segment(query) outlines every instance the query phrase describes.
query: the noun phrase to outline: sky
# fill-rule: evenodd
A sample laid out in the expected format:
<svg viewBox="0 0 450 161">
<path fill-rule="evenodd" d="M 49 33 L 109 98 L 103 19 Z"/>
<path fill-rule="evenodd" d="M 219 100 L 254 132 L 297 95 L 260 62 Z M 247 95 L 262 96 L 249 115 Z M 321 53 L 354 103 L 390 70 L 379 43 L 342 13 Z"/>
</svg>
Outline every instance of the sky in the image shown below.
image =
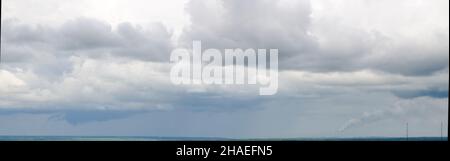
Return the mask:
<svg viewBox="0 0 450 161">
<path fill-rule="evenodd" d="M 444 135 L 447 135 L 448 117 L 449 49 L 449 0 L 218 0 L 53 0 L 3 0 L 1 23 L 0 106 L 0 135 L 79 135 L 112 136 L 156 136 L 256 138 L 329 137 L 405 136 L 406 123 L 409 123 L 409 136 L 441 136 L 440 123 L 444 123 Z M 192 40 L 201 40 L 203 48 L 227 49 L 232 48 L 279 49 L 279 89 L 275 96 L 258 96 L 255 86 L 193 85 L 178 86 L 171 83 L 169 75 L 171 67 L 169 60 L 171 51 L 178 48 L 192 48 Z"/>
</svg>

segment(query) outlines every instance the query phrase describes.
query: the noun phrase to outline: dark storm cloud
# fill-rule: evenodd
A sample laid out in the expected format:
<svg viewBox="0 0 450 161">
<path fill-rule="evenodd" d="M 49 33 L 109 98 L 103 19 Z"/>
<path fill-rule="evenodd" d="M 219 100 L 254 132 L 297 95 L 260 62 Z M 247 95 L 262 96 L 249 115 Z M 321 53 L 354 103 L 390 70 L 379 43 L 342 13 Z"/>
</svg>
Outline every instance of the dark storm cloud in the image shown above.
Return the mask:
<svg viewBox="0 0 450 161">
<path fill-rule="evenodd" d="M 446 10 L 424 5 L 412 10 L 427 9 L 426 13 L 416 13 L 398 2 L 371 1 L 371 6 L 382 6 L 374 13 L 347 13 L 345 8 L 334 13 L 331 9 L 319 10 L 313 8 L 313 1 L 303 0 L 192 0 L 185 6 L 191 20 L 179 37 L 179 47 L 171 43 L 172 34 L 160 22 L 145 26 L 128 23 L 113 25 L 99 19 L 86 18 L 64 19 L 62 25 L 46 24 L 29 24 L 14 20 L 2 20 L 2 68 L 0 72 L 0 114 L 8 108 L 19 109 L 4 115 L 25 112 L 30 108 L 47 114 L 62 113 L 51 117 L 55 120 L 65 120 L 72 124 L 79 124 L 120 119 L 151 110 L 169 111 L 166 117 L 151 115 L 150 119 L 155 125 L 167 120 L 174 122 L 187 122 L 200 114 L 196 113 L 183 119 L 183 114 L 195 111 L 205 112 L 205 119 L 228 112 L 237 114 L 248 109 L 246 114 L 242 115 L 243 120 L 253 120 L 254 111 L 270 109 L 261 119 L 273 121 L 282 120 L 268 128 L 259 124 L 263 130 L 279 132 L 287 129 L 295 130 L 299 117 L 320 121 L 325 114 L 327 122 L 335 124 L 358 113 L 382 107 L 396 99 L 406 100 L 426 96 L 433 100 L 440 98 L 436 106 L 448 105 L 448 71 L 448 20 L 433 16 L 426 16 L 427 12 Z M 170 83 L 168 58 L 172 48 L 192 46 L 192 40 L 201 40 L 204 48 L 277 48 L 280 52 L 280 89 L 278 95 L 260 98 L 252 87 L 233 87 L 175 86 Z M 372 21 L 380 18 L 385 28 L 365 28 L 356 21 L 358 15 L 363 15 L 369 26 L 380 25 Z M 432 22 L 427 25 L 404 22 L 393 25 L 387 19 L 397 17 L 393 20 L 409 19 L 411 15 L 422 18 L 413 22 Z M 321 127 L 311 127 L 317 122 L 311 121 L 303 131 L 315 131 Z M 201 125 L 210 126 L 212 121 L 199 120 Z M 394 12 L 383 10 L 392 6 L 399 9 Z M 405 26 L 410 30 L 403 35 L 399 34 Z M 9 127 L 15 123 L 4 123 L 8 116 L 1 121 Z M 226 123 L 232 119 L 227 118 L 219 121 Z M 303 103 L 316 100 L 313 105 Z M 426 121 L 429 116 L 418 117 Z M 143 122 L 141 127 L 147 127 L 147 122 Z M 181 110 L 182 114 L 172 115 Z M 351 4 L 347 0 L 341 4 Z M 293 124 L 288 129 L 285 124 Z M 177 131 L 181 126 L 173 126 Z M 226 131 L 236 131 L 229 127 Z M 128 124 L 122 127 L 135 127 Z M 321 17 L 320 14 L 332 14 Z M 189 125 L 180 125 L 187 129 Z"/>
<path fill-rule="evenodd" d="M 393 91 L 394 94 L 402 98 L 410 98 L 423 97 L 442 98 L 448 98 L 448 88 L 446 89 L 433 89 L 415 90 L 396 91 Z"/>
<path fill-rule="evenodd" d="M 112 31 L 112 27 L 108 24 L 94 19 L 81 18 L 69 21 L 62 25 L 58 32 L 58 37 L 53 39 L 57 40 L 58 45 L 61 49 L 70 50 L 82 50 L 97 49 L 119 47 L 120 43 L 119 42 L 120 37 Z"/>
<path fill-rule="evenodd" d="M 348 71 L 355 71 L 369 69 L 404 75 L 430 75 L 437 71 L 448 68 L 448 31 L 437 29 L 430 29 L 424 32 L 422 24 L 416 25 L 411 22 L 402 26 L 395 26 L 393 30 L 408 25 L 419 28 L 416 34 L 427 35 L 424 39 L 398 37 L 383 29 L 368 29 L 357 26 L 358 21 L 353 24 L 344 24 L 342 19 L 354 15 L 336 15 L 335 19 L 327 18 L 318 18 L 314 16 L 310 1 L 305 0 L 297 1 L 272 0 L 252 1 L 231 0 L 214 2 L 202 0 L 192 0 L 187 5 L 187 11 L 190 15 L 191 25 L 186 28 L 181 38 L 181 45 L 190 46 L 193 40 L 201 40 L 204 49 L 209 48 L 217 48 L 221 49 L 230 48 L 277 48 L 280 52 L 280 69 L 306 70 L 317 72 Z M 399 2 L 398 8 L 406 7 Z M 379 15 L 366 15 L 375 18 Z"/>
<path fill-rule="evenodd" d="M 189 48 L 192 44 L 192 40 L 201 40 L 204 48 L 276 48 L 280 50 L 280 69 L 304 70 L 316 72 L 326 72 L 341 71 L 348 72 L 369 69 L 404 75 L 429 75 L 448 67 L 448 32 L 436 29 L 427 31 L 420 30 L 416 32 L 428 36 L 422 40 L 407 38 L 400 39 L 382 30 L 369 30 L 341 23 L 337 14 L 336 19 L 315 17 L 311 2 L 306 0 L 296 1 L 275 0 L 249 1 L 241 1 L 237 0 L 221 1 L 192 0 L 186 5 L 187 11 L 190 15 L 191 25 L 186 27 L 180 39 L 181 46 Z M 170 41 L 171 35 L 163 25 L 156 23 L 146 28 L 128 23 L 124 23 L 114 26 L 100 20 L 85 18 L 80 18 L 68 21 L 59 27 L 50 27 L 42 25 L 34 25 L 21 24 L 12 20 L 3 20 L 3 62 L 16 63 L 39 60 L 37 63 L 43 72 L 47 69 L 54 68 L 71 56 L 86 56 L 92 58 L 111 56 L 151 61 L 167 61 L 170 53 L 174 47 Z M 61 69 L 70 70 L 70 66 Z"/>
<path fill-rule="evenodd" d="M 302 55 L 310 53 L 317 47 L 313 37 L 307 34 L 310 26 L 310 19 L 311 9 L 308 1 L 298 1 L 290 6 L 278 4 L 277 1 L 268 0 L 256 1 L 216 1 L 216 3 L 200 0 L 192 0 L 187 5 L 187 11 L 190 15 L 192 25 L 186 28 L 181 38 L 182 42 L 185 46 L 191 46 L 192 40 L 201 40 L 204 48 L 217 48 L 221 49 L 228 48 L 261 48 L 265 49 L 272 48 L 280 49 L 280 59 L 285 60 L 291 58 L 297 55 Z M 279 63 L 283 66 L 287 64 Z"/>
<path fill-rule="evenodd" d="M 4 40 L 2 44 L 4 62 L 27 62 L 33 60 L 38 57 L 45 57 L 47 53 L 49 57 L 66 58 L 73 56 L 85 56 L 95 58 L 109 55 L 113 56 L 150 61 L 159 61 L 168 60 L 168 56 L 173 47 L 170 41 L 171 35 L 162 24 L 156 23 L 145 29 L 139 26 L 134 26 L 129 23 L 124 23 L 120 24 L 115 28 L 109 24 L 96 19 L 82 18 L 68 21 L 61 26 L 56 28 L 43 25 L 29 25 L 11 20 L 5 20 L 2 24 L 2 37 Z"/>
</svg>

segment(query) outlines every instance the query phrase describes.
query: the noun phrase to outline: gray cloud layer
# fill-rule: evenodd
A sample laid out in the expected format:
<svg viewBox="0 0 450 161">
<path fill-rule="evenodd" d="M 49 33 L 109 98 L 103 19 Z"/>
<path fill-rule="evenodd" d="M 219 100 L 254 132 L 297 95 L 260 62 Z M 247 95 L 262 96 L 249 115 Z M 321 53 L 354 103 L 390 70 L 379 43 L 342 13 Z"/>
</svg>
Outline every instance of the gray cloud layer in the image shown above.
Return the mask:
<svg viewBox="0 0 450 161">
<path fill-rule="evenodd" d="M 145 29 L 138 25 L 134 26 L 129 23 L 124 23 L 120 24 L 114 28 L 108 23 L 93 19 L 85 18 L 80 18 L 68 21 L 61 26 L 56 28 L 44 25 L 28 25 L 12 20 L 4 20 L 2 24 L 2 37 L 4 45 L 3 49 L 5 54 L 3 58 L 5 63 L 12 62 L 22 62 L 43 56 L 37 52 L 51 52 L 51 55 L 59 58 L 67 58 L 71 56 L 85 56 L 93 58 L 104 56 L 113 56 L 152 61 L 167 61 L 169 53 L 173 48 L 170 40 L 171 34 L 161 23 L 155 23 Z"/>
<path fill-rule="evenodd" d="M 424 1 L 418 4 L 405 0 L 392 2 L 371 0 L 344 2 L 339 1 L 241 0 L 211 1 L 207 0 L 191 0 L 185 5 L 191 21 L 178 38 L 161 22 L 143 26 L 126 22 L 116 25 L 97 19 L 83 17 L 67 20 L 60 25 L 44 24 L 31 24 L 15 19 L 2 19 L 2 63 L 0 71 L 0 119 L 9 117 L 11 113 L 38 113 L 35 119 L 48 118 L 53 121 L 65 120 L 74 125 L 60 125 L 66 128 L 84 128 L 79 123 L 88 124 L 89 128 L 100 122 L 141 118 L 136 115 L 147 111 L 152 118 L 146 121 L 168 121 L 153 113 L 163 113 L 172 119 L 171 123 L 195 117 L 212 119 L 214 123 L 226 125 L 225 131 L 233 128 L 225 122 L 235 118 L 243 123 L 240 129 L 249 136 L 257 135 L 257 131 L 273 136 L 314 135 L 335 133 L 344 123 L 346 128 L 366 126 L 365 119 L 374 123 L 400 117 L 396 111 L 401 110 L 404 120 L 415 118 L 429 125 L 431 117 L 438 116 L 440 120 L 447 120 L 448 116 L 439 114 L 448 109 L 448 75 L 449 65 L 448 0 Z M 278 48 L 280 52 L 280 89 L 277 95 L 269 97 L 258 97 L 256 87 L 251 86 L 175 86 L 170 83 L 169 74 L 170 65 L 168 61 L 170 52 L 177 47 L 191 47 L 193 40 L 201 40 L 205 48 Z M 168 129 L 156 124 L 151 125 L 166 134 L 178 132 L 175 125 Z M 410 102 L 411 109 L 395 106 L 400 102 Z M 203 130 L 199 127 L 194 127 L 199 131 L 191 131 L 190 135 L 201 135 L 200 131 L 216 136 Z M 295 121 L 320 125 L 324 128 L 309 127 Z M 1 126 L 15 129 L 5 122 Z M 345 3 L 352 3 L 354 7 L 346 7 Z M 260 126 L 264 123 L 268 125 L 266 130 Z M 274 128 L 281 133 L 270 133 Z M 370 113 L 361 117 L 356 117 L 362 113 Z M 244 130 L 254 126 L 254 131 Z M 268 117 L 273 123 L 263 120 Z M 199 123 L 199 119 L 190 122 Z"/>
<path fill-rule="evenodd" d="M 399 10 L 383 11 L 386 13 L 369 13 L 362 18 L 352 15 L 347 15 L 342 13 L 323 16 L 314 12 L 308 0 L 293 1 L 277 0 L 247 1 L 243 2 L 234 0 L 211 2 L 199 0 L 193 0 L 187 5 L 187 9 L 190 14 L 192 25 L 187 28 L 182 37 L 182 42 L 187 46 L 194 40 L 203 40 L 206 48 L 276 48 L 280 50 L 280 66 L 289 69 L 319 71 L 353 71 L 363 69 L 371 69 L 407 75 L 426 75 L 444 69 L 448 67 L 448 21 L 437 25 L 421 22 L 436 18 L 432 14 L 423 13 L 425 9 L 409 10 L 409 3 L 403 1 L 389 2 L 371 2 L 378 4 L 357 6 L 363 9 L 374 10 L 382 10 L 385 5 L 395 5 Z M 404 24 L 382 24 L 378 26 L 358 26 L 359 23 L 379 23 L 378 18 L 401 20 L 407 16 L 422 13 L 413 21 L 404 21 Z M 416 32 L 409 35 L 398 34 L 407 26 Z M 401 9 L 405 17 L 389 18 L 389 15 L 397 15 Z M 438 3 L 432 1 L 429 6 L 444 8 Z M 354 16 L 354 20 L 346 23 L 347 17 Z M 330 8 L 330 11 L 323 11 L 332 13 L 334 9 Z M 379 17 L 383 14 L 387 17 Z M 436 19 L 437 22 L 444 19 Z M 369 6 L 378 6 L 374 8 Z"/>
</svg>

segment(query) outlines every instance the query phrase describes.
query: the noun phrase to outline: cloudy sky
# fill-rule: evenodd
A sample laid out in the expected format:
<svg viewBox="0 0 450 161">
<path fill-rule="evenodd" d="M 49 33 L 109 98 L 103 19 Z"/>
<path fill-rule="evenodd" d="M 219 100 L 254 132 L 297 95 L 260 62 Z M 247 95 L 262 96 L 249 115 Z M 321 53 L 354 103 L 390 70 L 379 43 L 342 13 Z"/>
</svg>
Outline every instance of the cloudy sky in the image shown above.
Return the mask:
<svg viewBox="0 0 450 161">
<path fill-rule="evenodd" d="M 366 136 L 404 136 L 406 121 L 410 126 L 410 136 L 440 136 L 440 124 L 448 122 L 449 48 L 449 0 L 212 0 L 7 0 L 3 0 L 1 23 L 0 108 L 0 135 L 109 135 L 230 137 L 237 138 L 260 137 L 343 137 Z M 192 40 L 201 40 L 204 48 L 250 48 L 279 49 L 279 89 L 277 94 L 272 96 L 259 96 L 254 86 L 176 86 L 170 83 L 170 52 L 177 48 L 192 48 Z"/>
</svg>

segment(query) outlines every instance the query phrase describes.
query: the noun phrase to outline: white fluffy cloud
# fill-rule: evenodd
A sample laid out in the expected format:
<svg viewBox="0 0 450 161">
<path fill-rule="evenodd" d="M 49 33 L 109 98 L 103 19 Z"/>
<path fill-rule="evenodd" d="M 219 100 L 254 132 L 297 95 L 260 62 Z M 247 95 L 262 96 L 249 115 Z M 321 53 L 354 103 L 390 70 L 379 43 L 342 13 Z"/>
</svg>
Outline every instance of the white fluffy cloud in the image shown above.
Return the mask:
<svg viewBox="0 0 450 161">
<path fill-rule="evenodd" d="M 409 100 L 400 100 L 396 102 L 388 109 L 366 112 L 360 117 L 355 118 L 351 119 L 345 124 L 341 127 L 340 131 L 344 131 L 353 128 L 376 122 L 382 120 L 394 119 L 395 120 L 400 120 L 405 123 L 409 121 L 413 123 L 414 122 L 432 122 L 437 125 L 441 122 L 448 122 L 448 108 L 445 106 L 448 106 L 448 99 L 438 99 L 427 97 L 420 97 Z"/>
</svg>

